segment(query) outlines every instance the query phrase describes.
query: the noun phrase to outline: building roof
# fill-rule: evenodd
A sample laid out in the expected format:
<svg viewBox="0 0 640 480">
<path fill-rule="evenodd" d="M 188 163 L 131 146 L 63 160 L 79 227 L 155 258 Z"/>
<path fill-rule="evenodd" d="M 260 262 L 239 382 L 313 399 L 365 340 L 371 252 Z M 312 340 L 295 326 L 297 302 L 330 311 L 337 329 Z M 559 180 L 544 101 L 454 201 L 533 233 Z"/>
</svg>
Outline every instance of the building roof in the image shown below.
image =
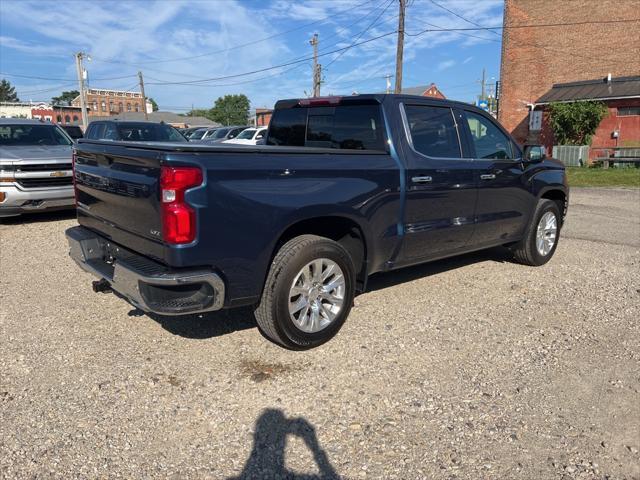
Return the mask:
<svg viewBox="0 0 640 480">
<path fill-rule="evenodd" d="M 184 124 L 196 126 L 203 126 L 212 127 L 221 126 L 220 124 L 212 121 L 204 117 L 194 116 L 182 116 L 173 112 L 159 111 L 148 113 L 148 120 L 154 122 L 160 122 L 162 121 L 169 124 Z M 90 120 L 116 120 L 139 121 L 144 121 L 145 117 L 144 112 L 122 112 L 111 116 L 90 116 Z"/>
<path fill-rule="evenodd" d="M 631 76 L 627 77 L 612 78 L 610 82 L 606 78 L 602 79 L 556 84 L 536 101 L 536 104 L 547 104 L 553 102 L 571 102 L 579 100 L 606 100 L 626 98 L 640 98 L 640 76 Z"/>
<path fill-rule="evenodd" d="M 434 83 L 430 83 L 432 84 L 424 86 L 419 86 L 403 88 L 401 91 L 402 94 L 410 95 L 425 96 L 425 92 L 429 91 L 429 90 L 433 89 L 442 95 L 442 94 Z"/>
<path fill-rule="evenodd" d="M 54 125 L 53 123 L 36 119 L 11 118 L 2 117 L 0 120 L 0 125 L 16 125 L 14 124 L 21 125 Z"/>
</svg>

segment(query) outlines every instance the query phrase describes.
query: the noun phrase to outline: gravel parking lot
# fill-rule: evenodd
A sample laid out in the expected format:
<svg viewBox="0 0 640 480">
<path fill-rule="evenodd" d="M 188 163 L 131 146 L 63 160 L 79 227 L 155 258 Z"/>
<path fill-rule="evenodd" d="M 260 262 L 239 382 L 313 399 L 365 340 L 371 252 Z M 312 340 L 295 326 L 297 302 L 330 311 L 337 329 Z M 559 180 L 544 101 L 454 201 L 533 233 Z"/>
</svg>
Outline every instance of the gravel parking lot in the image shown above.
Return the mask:
<svg viewBox="0 0 640 480">
<path fill-rule="evenodd" d="M 63 231 L 76 222 L 71 214 L 46 214 L 0 223 L 0 478 L 206 478 L 539 479 L 640 479 L 640 190 L 608 189 L 573 189 L 568 220 L 554 259 L 546 267 L 534 268 L 512 264 L 503 249 L 494 250 L 373 277 L 370 292 L 358 297 L 350 318 L 336 339 L 311 352 L 290 352 L 267 341 L 258 333 L 250 310 L 230 311 L 198 317 L 167 318 L 144 316 L 114 295 L 92 293 L 90 276 L 80 271 L 69 258 Z"/>
</svg>

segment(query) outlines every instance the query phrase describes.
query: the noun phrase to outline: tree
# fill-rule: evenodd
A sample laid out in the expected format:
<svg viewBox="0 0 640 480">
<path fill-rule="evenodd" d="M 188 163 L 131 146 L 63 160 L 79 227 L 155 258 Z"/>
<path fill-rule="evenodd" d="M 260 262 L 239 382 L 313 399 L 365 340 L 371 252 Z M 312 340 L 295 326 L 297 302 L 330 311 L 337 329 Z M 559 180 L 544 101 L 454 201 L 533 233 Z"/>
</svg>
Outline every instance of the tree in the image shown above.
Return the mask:
<svg viewBox="0 0 640 480">
<path fill-rule="evenodd" d="M 246 125 L 248 121 L 250 103 L 248 98 L 243 94 L 237 95 L 225 95 L 224 97 L 220 97 L 215 101 L 214 106 L 210 112 L 210 119 L 224 125 Z"/>
<path fill-rule="evenodd" d="M 150 97 L 147 97 L 147 101 L 151 103 L 152 107 L 152 111 L 158 111 L 159 109 L 158 105 L 154 99 Z"/>
<path fill-rule="evenodd" d="M 75 90 L 70 91 L 63 91 L 60 96 L 54 97 L 53 96 L 51 100 L 53 105 L 61 105 L 66 106 L 71 105 L 71 103 L 75 98 L 79 96 L 79 91 Z"/>
<path fill-rule="evenodd" d="M 204 117 L 208 119 L 213 120 L 212 115 L 212 109 L 194 109 L 184 114 L 184 116 L 193 117 L 195 116 Z"/>
<path fill-rule="evenodd" d="M 550 125 L 553 131 L 556 141 L 560 145 L 590 145 L 592 137 L 603 118 L 607 115 L 608 111 L 604 103 L 596 101 L 577 101 L 569 103 L 552 103 L 549 107 L 549 113 Z"/>
<path fill-rule="evenodd" d="M 10 82 L 4 79 L 2 79 L 0 83 L 0 101 L 7 102 L 18 102 L 20 101 L 15 91 L 15 87 L 11 86 Z"/>
</svg>

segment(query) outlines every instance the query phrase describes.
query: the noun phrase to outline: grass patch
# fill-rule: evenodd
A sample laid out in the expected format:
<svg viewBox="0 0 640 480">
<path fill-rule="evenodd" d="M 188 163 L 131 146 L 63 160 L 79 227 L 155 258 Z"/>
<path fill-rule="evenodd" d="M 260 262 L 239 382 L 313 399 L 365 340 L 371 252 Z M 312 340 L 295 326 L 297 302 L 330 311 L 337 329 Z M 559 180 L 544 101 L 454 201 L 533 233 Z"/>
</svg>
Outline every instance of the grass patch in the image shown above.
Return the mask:
<svg viewBox="0 0 640 480">
<path fill-rule="evenodd" d="M 597 168 L 573 167 L 567 167 L 568 182 L 570 187 L 640 187 L 640 168 L 611 168 L 607 169 Z"/>
</svg>

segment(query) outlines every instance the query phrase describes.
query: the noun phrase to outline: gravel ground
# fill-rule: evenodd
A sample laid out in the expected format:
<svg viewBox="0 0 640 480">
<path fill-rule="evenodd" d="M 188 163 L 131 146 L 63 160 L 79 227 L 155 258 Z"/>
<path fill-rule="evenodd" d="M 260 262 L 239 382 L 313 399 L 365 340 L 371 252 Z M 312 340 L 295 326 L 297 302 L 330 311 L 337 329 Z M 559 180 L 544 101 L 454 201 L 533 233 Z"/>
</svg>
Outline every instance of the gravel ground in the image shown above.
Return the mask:
<svg viewBox="0 0 640 480">
<path fill-rule="evenodd" d="M 310 352 L 287 352 L 262 338 L 248 309 L 196 317 L 166 319 L 141 315 L 116 296 L 91 292 L 91 276 L 80 271 L 68 257 L 63 231 L 76 222 L 70 214 L 42 215 L 0 223 L 0 478 L 238 478 L 507 479 L 640 479 L 640 190 L 573 189 L 568 221 L 554 259 L 545 267 L 533 268 L 512 264 L 501 248 L 372 278 L 371 291 L 357 298 L 354 310 L 337 338 Z"/>
</svg>

